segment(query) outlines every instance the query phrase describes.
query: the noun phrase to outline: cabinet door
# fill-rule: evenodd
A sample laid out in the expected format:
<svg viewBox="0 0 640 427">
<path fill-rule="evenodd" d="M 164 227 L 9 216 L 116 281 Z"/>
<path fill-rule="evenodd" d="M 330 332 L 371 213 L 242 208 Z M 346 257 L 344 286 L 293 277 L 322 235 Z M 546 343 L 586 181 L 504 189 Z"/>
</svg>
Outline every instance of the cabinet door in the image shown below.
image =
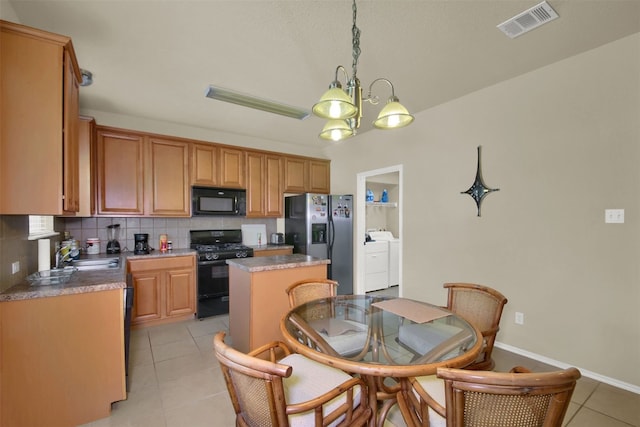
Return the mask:
<svg viewBox="0 0 640 427">
<path fill-rule="evenodd" d="M 161 280 L 162 272 L 156 271 L 133 273 L 132 276 L 134 291 L 134 301 L 132 311 L 132 325 L 143 323 L 154 320 L 160 319 L 162 315 L 161 310 Z"/>
<path fill-rule="evenodd" d="M 89 217 L 95 214 L 95 174 L 91 172 L 95 170 L 95 120 L 90 117 L 80 117 L 78 138 L 79 146 L 79 208 L 76 216 L 85 217 Z"/>
<path fill-rule="evenodd" d="M 284 192 L 303 193 L 307 191 L 307 183 L 306 179 L 307 175 L 307 168 L 308 166 L 305 159 L 289 157 L 284 157 L 284 182 L 285 180 L 284 188 Z"/>
<path fill-rule="evenodd" d="M 220 186 L 227 188 L 245 188 L 245 152 L 242 150 L 238 150 L 225 147 L 221 147 L 219 151 L 220 159 Z"/>
<path fill-rule="evenodd" d="M 5 21 L 0 21 L 0 84 L 2 91 L 0 98 L 0 170 L 2 174 L 0 181 L 0 213 L 7 214 L 59 215 L 63 213 L 63 63 L 64 57 L 62 45 L 52 40 L 39 39 L 35 30 L 25 34 L 21 28 Z"/>
<path fill-rule="evenodd" d="M 265 172 L 264 176 L 265 190 L 264 198 L 265 208 L 264 215 L 270 217 L 281 217 L 283 212 L 283 205 L 284 201 L 283 194 L 283 180 L 282 157 L 277 155 L 265 155 Z"/>
<path fill-rule="evenodd" d="M 80 205 L 79 172 L 79 85 L 75 74 L 74 65 L 69 52 L 65 49 L 64 56 L 64 82 L 63 80 L 64 94 L 63 131 L 64 132 L 63 145 L 63 190 L 64 194 L 63 205 L 64 212 L 78 212 Z"/>
<path fill-rule="evenodd" d="M 191 169 L 191 185 L 216 186 L 218 182 L 218 159 L 217 148 L 215 145 L 203 144 L 195 144 L 196 143 L 190 145 L 192 150 L 191 159 L 192 164 Z"/>
<path fill-rule="evenodd" d="M 190 200 L 188 170 L 188 164 L 189 148 L 188 143 L 154 138 L 149 138 L 149 161 L 150 189 L 145 193 L 149 196 L 147 214 L 159 216 L 190 216 Z"/>
<path fill-rule="evenodd" d="M 171 317 L 195 313 L 195 281 L 193 269 L 185 269 L 183 270 L 173 270 L 166 273 L 165 278 L 166 317 Z"/>
<path fill-rule="evenodd" d="M 308 191 L 314 193 L 324 193 L 329 194 L 330 190 L 330 163 L 327 161 L 323 161 L 309 160 L 309 182 Z"/>
<path fill-rule="evenodd" d="M 247 155 L 247 211 L 246 213 L 247 217 L 262 217 L 265 213 L 265 187 L 264 183 L 265 173 L 265 154 L 249 152 Z"/>
<path fill-rule="evenodd" d="M 144 140 L 141 135 L 118 132 L 99 128 L 97 132 L 97 194 L 98 200 L 97 213 L 104 215 L 144 215 L 143 194 L 144 183 L 143 176 L 143 154 Z"/>
</svg>

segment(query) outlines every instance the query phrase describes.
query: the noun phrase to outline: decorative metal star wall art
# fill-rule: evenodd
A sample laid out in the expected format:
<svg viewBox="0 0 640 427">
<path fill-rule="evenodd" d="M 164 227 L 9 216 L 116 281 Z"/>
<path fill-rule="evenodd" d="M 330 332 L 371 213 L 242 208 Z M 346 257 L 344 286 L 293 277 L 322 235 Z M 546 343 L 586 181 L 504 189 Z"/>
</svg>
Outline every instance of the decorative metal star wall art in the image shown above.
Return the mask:
<svg viewBox="0 0 640 427">
<path fill-rule="evenodd" d="M 468 194 L 475 200 L 477 207 L 477 216 L 480 217 L 481 215 L 481 204 L 484 197 L 490 192 L 499 191 L 499 188 L 489 188 L 484 182 L 482 177 L 481 166 L 481 146 L 478 146 L 477 149 L 478 155 L 477 164 L 477 168 L 475 180 L 471 187 L 466 191 L 461 192 L 461 194 Z"/>
</svg>

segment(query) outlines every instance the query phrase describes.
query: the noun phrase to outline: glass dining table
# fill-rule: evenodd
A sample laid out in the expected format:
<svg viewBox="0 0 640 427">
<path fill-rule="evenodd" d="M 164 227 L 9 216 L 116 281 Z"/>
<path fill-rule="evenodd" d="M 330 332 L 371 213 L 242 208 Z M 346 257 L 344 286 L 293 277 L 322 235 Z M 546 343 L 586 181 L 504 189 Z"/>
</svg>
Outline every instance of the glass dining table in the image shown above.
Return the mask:
<svg viewBox="0 0 640 427">
<path fill-rule="evenodd" d="M 394 404 L 401 382 L 411 377 L 435 374 L 437 367 L 464 367 L 475 360 L 482 348 L 482 335 L 478 329 L 458 315 L 441 307 L 409 299 L 383 296 L 357 295 L 340 295 L 335 297 L 318 299 L 295 307 L 282 318 L 280 326 L 285 343 L 295 351 L 319 362 L 362 377 L 368 385 L 369 401 L 374 413 L 370 425 L 382 426 L 390 409 Z"/>
</svg>

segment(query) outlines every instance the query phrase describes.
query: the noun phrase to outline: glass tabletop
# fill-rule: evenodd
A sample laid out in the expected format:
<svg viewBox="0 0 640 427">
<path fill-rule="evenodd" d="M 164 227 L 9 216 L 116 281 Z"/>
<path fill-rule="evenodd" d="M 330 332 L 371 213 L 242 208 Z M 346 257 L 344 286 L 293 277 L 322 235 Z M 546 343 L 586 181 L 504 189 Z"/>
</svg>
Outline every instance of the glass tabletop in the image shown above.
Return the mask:
<svg viewBox="0 0 640 427">
<path fill-rule="evenodd" d="M 380 367 L 457 366 L 470 362 L 480 349 L 480 332 L 462 318 L 443 308 L 426 303 L 403 298 L 361 295 L 343 295 L 335 297 L 319 299 L 301 305 L 293 309 L 282 319 L 281 328 L 285 337 L 297 350 L 314 358 L 326 361 L 330 359 L 343 361 L 356 372 L 367 373 Z M 406 375 L 416 375 L 422 372 L 409 369 Z M 388 375 L 391 371 L 383 370 L 380 375 Z M 394 375 L 402 371 L 394 370 Z"/>
</svg>

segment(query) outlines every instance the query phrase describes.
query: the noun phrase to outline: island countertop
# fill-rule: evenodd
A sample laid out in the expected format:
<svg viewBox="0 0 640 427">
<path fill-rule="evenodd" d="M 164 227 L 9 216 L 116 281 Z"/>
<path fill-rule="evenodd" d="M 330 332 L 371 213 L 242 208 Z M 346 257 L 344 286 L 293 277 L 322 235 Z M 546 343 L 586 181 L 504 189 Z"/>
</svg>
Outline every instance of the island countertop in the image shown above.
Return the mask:
<svg viewBox="0 0 640 427">
<path fill-rule="evenodd" d="M 252 273 L 257 272 L 288 269 L 326 264 L 332 262 L 328 259 L 322 259 L 302 254 L 294 254 L 290 255 L 284 255 L 260 257 L 243 258 L 239 259 L 237 258 L 225 260 L 230 267 L 234 267 Z"/>
</svg>

